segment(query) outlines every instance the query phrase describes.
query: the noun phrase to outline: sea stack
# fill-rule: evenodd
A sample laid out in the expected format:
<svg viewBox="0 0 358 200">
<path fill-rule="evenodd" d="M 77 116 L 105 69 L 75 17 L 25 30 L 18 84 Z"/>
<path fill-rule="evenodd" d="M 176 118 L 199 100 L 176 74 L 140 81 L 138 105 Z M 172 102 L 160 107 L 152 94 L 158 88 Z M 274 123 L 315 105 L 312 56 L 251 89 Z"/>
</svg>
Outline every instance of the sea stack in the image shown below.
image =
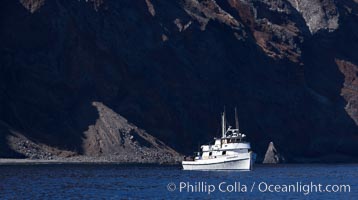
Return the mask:
<svg viewBox="0 0 358 200">
<path fill-rule="evenodd" d="M 264 164 L 276 164 L 284 162 L 284 160 L 283 156 L 279 154 L 275 147 L 273 142 L 270 142 L 267 150 L 265 156 L 263 163 Z"/>
</svg>

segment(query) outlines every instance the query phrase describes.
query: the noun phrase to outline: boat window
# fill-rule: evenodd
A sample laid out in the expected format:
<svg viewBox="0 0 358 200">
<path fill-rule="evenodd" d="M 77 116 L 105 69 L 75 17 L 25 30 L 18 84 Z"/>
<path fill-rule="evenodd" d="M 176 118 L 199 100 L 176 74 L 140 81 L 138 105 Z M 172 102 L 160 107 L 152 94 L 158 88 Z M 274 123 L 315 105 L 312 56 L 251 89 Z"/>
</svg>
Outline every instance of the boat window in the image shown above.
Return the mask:
<svg viewBox="0 0 358 200">
<path fill-rule="evenodd" d="M 211 153 L 210 151 L 209 156 L 212 156 L 212 152 Z"/>
<path fill-rule="evenodd" d="M 236 143 L 240 141 L 237 139 L 231 139 L 227 142 L 230 143 Z"/>
<path fill-rule="evenodd" d="M 223 150 L 222 155 L 226 155 L 226 151 L 224 151 Z"/>
</svg>

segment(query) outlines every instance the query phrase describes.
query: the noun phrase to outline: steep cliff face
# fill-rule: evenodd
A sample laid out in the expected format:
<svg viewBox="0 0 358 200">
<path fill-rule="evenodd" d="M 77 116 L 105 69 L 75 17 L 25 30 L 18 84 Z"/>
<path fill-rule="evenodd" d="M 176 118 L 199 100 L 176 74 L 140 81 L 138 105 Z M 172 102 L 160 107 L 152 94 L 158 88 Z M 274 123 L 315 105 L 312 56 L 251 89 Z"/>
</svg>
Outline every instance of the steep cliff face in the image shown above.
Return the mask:
<svg viewBox="0 0 358 200">
<path fill-rule="evenodd" d="M 28 0 L 14 1 L 6 0 L 1 8 L 0 39 L 0 119 L 7 126 L 2 126 L 0 141 L 5 144 L 10 127 L 36 142 L 86 155 L 104 156 L 112 152 L 125 152 L 121 146 L 111 146 L 110 141 L 121 141 L 121 130 L 122 117 L 118 117 L 118 127 L 108 128 L 91 102 L 102 102 L 107 107 L 182 153 L 188 153 L 196 149 L 198 143 L 206 142 L 219 133 L 218 115 L 225 105 L 227 109 L 238 106 L 240 123 L 259 155 L 264 155 L 268 141 L 277 143 L 288 161 L 322 160 L 329 161 L 338 156 L 343 161 L 351 161 L 357 158 L 358 127 L 357 94 L 354 89 L 358 47 L 358 5 L 356 1 L 346 0 L 339 1 L 279 0 L 227 0 L 223 1 L 207 0 L 142 0 L 134 1 L 94 0 L 90 1 L 64 0 Z M 128 136 L 123 141 L 138 150 L 140 146 L 130 142 L 131 133 L 127 131 Z M 2 152 L 12 152 L 10 146 Z"/>
</svg>

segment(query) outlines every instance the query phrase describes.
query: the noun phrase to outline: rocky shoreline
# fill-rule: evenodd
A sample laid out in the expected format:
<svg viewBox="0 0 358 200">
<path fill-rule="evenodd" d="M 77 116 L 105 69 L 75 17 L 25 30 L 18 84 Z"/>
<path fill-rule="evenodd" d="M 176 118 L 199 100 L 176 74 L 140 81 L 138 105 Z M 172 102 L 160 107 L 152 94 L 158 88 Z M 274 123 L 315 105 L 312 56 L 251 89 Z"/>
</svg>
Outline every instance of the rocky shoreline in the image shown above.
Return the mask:
<svg viewBox="0 0 358 200">
<path fill-rule="evenodd" d="M 9 162 L 14 164 L 23 163 L 81 163 L 118 163 L 125 164 L 129 163 L 144 164 L 179 164 L 183 158 L 180 154 L 176 154 L 171 152 L 151 151 L 146 151 L 142 148 L 137 151 L 139 152 L 132 152 L 129 154 L 124 153 L 122 154 L 117 153 L 112 155 L 111 154 L 99 156 L 84 155 L 80 155 L 75 152 L 61 150 L 41 144 L 37 144 L 23 137 L 19 136 L 17 137 L 9 137 L 9 140 L 13 142 L 12 145 L 15 151 L 27 157 L 25 158 L 0 158 L 0 165 L 3 163 L 8 164 Z M 141 150 L 145 153 L 139 151 Z"/>
<path fill-rule="evenodd" d="M 83 158 L 75 157 L 77 158 L 65 159 L 54 159 L 50 160 L 38 159 L 20 159 L 4 158 L 0 158 L 0 166 L 9 165 L 36 165 L 57 164 L 107 164 L 128 165 L 154 165 L 169 166 L 180 165 L 180 161 L 178 160 L 171 162 L 125 162 L 117 160 L 110 160 L 102 158 L 93 158 L 89 157 Z"/>
</svg>

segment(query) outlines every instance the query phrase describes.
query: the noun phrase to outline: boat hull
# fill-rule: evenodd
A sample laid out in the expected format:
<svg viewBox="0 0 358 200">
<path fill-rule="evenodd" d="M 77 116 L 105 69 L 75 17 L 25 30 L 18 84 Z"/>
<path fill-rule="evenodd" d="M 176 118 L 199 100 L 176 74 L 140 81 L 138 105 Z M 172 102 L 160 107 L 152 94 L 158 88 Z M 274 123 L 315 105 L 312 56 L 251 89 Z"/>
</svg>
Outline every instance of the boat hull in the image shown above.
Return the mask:
<svg viewBox="0 0 358 200">
<path fill-rule="evenodd" d="M 247 153 L 242 153 L 238 155 L 232 156 L 226 156 L 218 158 L 207 159 L 191 161 L 183 161 L 182 164 L 184 170 L 251 170 L 253 169 L 253 165 L 255 161 L 255 154 L 251 152 Z"/>
</svg>

